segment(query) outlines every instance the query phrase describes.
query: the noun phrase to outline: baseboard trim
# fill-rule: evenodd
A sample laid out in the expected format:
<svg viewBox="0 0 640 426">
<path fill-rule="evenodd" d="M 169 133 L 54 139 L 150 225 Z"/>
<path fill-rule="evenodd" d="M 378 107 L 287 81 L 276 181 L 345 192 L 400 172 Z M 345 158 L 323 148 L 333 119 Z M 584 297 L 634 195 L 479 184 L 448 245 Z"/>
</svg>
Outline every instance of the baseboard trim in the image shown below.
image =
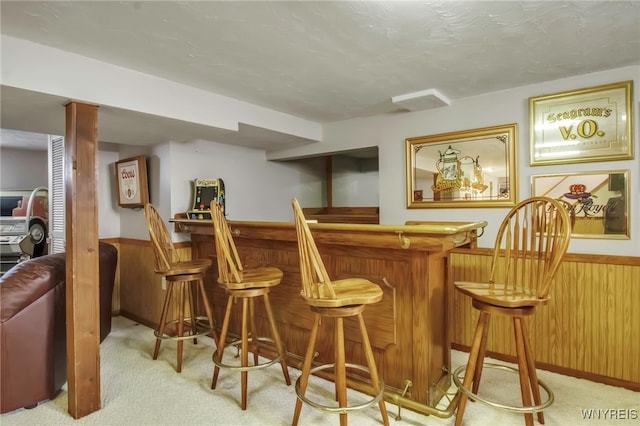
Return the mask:
<svg viewBox="0 0 640 426">
<path fill-rule="evenodd" d="M 545 363 L 536 362 L 536 368 L 568 376 L 605 384 L 613 386 L 620 387 L 634 391 L 640 391 L 640 383 L 619 379 L 569 368 Z M 503 361 L 513 363 L 517 363 L 517 357 L 495 352 L 487 351 L 486 356 Z M 450 348 L 464 352 L 470 352 L 470 346 L 452 343 Z"/>
</svg>

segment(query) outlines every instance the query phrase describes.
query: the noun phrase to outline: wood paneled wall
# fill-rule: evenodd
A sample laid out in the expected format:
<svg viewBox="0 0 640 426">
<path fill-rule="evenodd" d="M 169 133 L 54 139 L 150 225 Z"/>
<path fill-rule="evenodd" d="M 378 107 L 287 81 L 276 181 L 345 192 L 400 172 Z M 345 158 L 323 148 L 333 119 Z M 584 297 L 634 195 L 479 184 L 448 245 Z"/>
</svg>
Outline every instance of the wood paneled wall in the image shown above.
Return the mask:
<svg viewBox="0 0 640 426">
<path fill-rule="evenodd" d="M 155 327 L 160 316 L 166 290 L 163 289 L 162 277 L 154 272 L 155 256 L 152 245 L 150 241 L 130 239 L 120 239 L 119 250 L 119 277 L 117 289 L 114 293 L 114 304 L 118 305 L 120 314 L 146 325 Z M 189 259 L 191 255 L 190 243 L 175 244 L 181 259 Z"/>
<path fill-rule="evenodd" d="M 528 321 L 538 367 L 640 391 L 640 258 L 630 257 L 568 254 L 553 284 L 550 303 L 540 308 L 536 315 Z M 161 287 L 161 279 L 153 272 L 154 256 L 150 241 L 119 239 L 119 285 L 114 293 L 114 306 L 120 306 L 120 314 L 153 327 L 159 318 L 164 292 Z M 489 249 L 455 249 L 449 256 L 448 284 L 452 342 L 455 349 L 468 349 L 477 320 L 477 312 L 472 309 L 469 299 L 453 291 L 453 280 L 482 280 L 486 278 L 490 257 Z M 494 318 L 491 325 L 488 346 L 491 355 L 506 359 L 514 358 L 513 335 L 510 324 L 499 318 Z M 190 247 L 183 245 L 180 255 L 190 256 Z"/>
<path fill-rule="evenodd" d="M 552 284 L 551 299 L 547 305 L 540 307 L 534 316 L 526 320 L 537 362 L 539 367 L 575 376 L 640 390 L 640 258 L 634 257 L 579 255 L 568 254 L 565 258 Z M 452 307 L 452 346 L 465 350 L 470 346 L 478 315 L 477 311 L 471 307 L 470 299 L 453 289 L 453 281 L 458 280 L 485 281 L 491 260 L 489 250 L 475 249 L 456 249 L 449 255 L 449 300 Z M 487 349 L 494 356 L 505 359 L 515 359 L 513 331 L 508 319 L 494 316 L 491 321 Z"/>
</svg>

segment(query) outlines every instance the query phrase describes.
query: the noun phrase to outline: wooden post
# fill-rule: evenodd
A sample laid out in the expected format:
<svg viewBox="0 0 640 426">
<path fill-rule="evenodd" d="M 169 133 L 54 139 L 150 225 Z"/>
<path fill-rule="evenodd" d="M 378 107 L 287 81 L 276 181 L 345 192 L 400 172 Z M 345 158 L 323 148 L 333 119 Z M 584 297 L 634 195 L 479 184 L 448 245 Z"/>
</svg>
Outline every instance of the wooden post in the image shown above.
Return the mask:
<svg viewBox="0 0 640 426">
<path fill-rule="evenodd" d="M 326 156 L 326 179 L 327 183 L 326 184 L 327 205 L 328 213 L 332 206 L 332 197 L 333 199 L 332 192 L 332 156 Z"/>
<path fill-rule="evenodd" d="M 71 416 L 77 419 L 100 409 L 100 383 L 99 276 L 97 180 L 97 116 L 98 106 L 73 101 L 66 103 L 65 168 L 66 252 L 66 306 L 68 409 Z"/>
</svg>

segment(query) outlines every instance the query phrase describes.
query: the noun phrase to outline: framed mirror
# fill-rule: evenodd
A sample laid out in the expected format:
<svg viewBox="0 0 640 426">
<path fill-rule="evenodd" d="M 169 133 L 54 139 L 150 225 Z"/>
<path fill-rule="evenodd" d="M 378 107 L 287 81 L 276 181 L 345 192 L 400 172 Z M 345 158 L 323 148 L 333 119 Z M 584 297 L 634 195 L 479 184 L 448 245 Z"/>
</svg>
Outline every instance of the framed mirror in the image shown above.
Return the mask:
<svg viewBox="0 0 640 426">
<path fill-rule="evenodd" d="M 410 138 L 406 139 L 405 149 L 406 157 L 406 199 L 408 208 L 453 208 L 514 206 L 517 201 L 517 172 L 516 168 L 517 124 L 512 124 Z"/>
</svg>

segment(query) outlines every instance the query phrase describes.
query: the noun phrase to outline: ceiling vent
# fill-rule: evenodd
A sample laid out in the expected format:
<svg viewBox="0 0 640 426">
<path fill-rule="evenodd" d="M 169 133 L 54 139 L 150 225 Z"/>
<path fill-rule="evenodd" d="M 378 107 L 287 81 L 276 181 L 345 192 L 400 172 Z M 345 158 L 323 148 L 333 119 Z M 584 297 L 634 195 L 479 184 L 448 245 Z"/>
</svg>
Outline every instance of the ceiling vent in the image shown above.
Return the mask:
<svg viewBox="0 0 640 426">
<path fill-rule="evenodd" d="M 425 90 L 392 97 L 392 103 L 400 106 L 410 111 L 418 111 L 442 107 L 450 105 L 450 100 L 434 89 Z"/>
</svg>

